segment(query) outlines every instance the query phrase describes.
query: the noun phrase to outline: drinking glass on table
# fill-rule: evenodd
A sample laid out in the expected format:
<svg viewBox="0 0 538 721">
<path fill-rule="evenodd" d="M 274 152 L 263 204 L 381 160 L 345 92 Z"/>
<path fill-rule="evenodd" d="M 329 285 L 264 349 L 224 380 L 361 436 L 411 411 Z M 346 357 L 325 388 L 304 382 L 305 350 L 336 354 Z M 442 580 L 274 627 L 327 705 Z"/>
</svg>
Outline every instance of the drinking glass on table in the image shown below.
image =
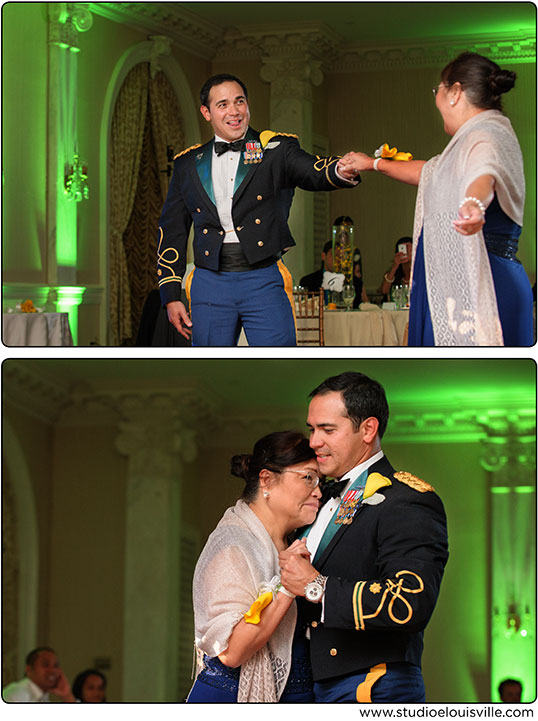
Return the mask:
<svg viewBox="0 0 538 721">
<path fill-rule="evenodd" d="M 346 310 L 349 311 L 352 307 L 355 296 L 355 290 L 353 285 L 348 284 L 343 287 L 342 294 L 342 300 L 346 306 Z"/>
<path fill-rule="evenodd" d="M 403 287 L 400 285 L 396 286 L 393 286 L 392 293 L 393 303 L 394 301 L 396 310 L 398 310 L 404 307 L 405 303 Z"/>
</svg>

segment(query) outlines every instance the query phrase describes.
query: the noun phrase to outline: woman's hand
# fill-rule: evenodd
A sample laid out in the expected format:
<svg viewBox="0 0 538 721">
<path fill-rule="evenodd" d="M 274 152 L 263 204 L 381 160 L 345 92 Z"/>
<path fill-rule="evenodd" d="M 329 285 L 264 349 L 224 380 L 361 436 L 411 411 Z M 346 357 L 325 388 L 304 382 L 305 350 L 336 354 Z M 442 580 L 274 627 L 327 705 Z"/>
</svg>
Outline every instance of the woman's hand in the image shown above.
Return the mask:
<svg viewBox="0 0 538 721">
<path fill-rule="evenodd" d="M 310 553 L 307 548 L 306 543 L 306 538 L 296 540 L 284 551 L 279 554 L 279 557 L 286 557 L 293 554 L 299 555 L 305 558 L 310 559 Z"/>
<path fill-rule="evenodd" d="M 478 205 L 472 201 L 468 201 L 459 209 L 457 219 L 453 221 L 453 226 L 458 233 L 465 235 L 473 235 L 481 230 L 485 223 L 485 217 Z"/>
<path fill-rule="evenodd" d="M 351 170 L 356 176 L 360 171 L 372 170 L 373 168 L 374 159 L 361 152 L 349 152 L 340 159 L 337 166 L 338 170 L 343 172 Z"/>
</svg>

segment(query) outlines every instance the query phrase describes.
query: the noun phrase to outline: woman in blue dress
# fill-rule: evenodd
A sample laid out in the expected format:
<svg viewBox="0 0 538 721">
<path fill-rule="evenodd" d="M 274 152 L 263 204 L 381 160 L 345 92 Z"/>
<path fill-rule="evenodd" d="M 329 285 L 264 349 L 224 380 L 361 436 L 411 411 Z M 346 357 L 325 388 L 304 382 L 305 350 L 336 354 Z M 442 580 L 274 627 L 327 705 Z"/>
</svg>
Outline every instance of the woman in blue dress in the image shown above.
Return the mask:
<svg viewBox="0 0 538 721">
<path fill-rule="evenodd" d="M 294 703 L 314 702 L 313 683 L 305 634 L 306 627 L 297 616 L 295 597 L 280 584 L 279 552 L 288 547 L 290 536 L 295 529 L 314 522 L 320 504 L 319 467 L 308 440 L 299 432 L 285 431 L 270 434 L 256 442 L 252 454 L 235 456 L 231 460 L 231 473 L 245 480 L 245 490 L 235 505 L 227 510 L 205 545 L 196 567 L 193 582 L 193 595 L 198 673 L 187 703 L 279 702 Z"/>
<path fill-rule="evenodd" d="M 525 188 L 521 150 L 508 118 L 502 114 L 501 95 L 515 86 L 515 73 L 504 70 L 488 59 L 475 53 L 463 53 L 443 69 L 439 85 L 433 89 L 436 105 L 444 122 L 444 130 L 452 137 L 442 154 L 427 161 L 415 160 L 400 162 L 384 157 L 374 160 L 362 153 L 350 153 L 342 159 L 343 166 L 350 165 L 357 171 L 373 169 L 395 179 L 418 186 L 413 249 L 413 269 L 410 303 L 409 346 L 485 345 L 530 346 L 534 343 L 532 291 L 527 275 L 516 255 L 522 225 Z"/>
</svg>

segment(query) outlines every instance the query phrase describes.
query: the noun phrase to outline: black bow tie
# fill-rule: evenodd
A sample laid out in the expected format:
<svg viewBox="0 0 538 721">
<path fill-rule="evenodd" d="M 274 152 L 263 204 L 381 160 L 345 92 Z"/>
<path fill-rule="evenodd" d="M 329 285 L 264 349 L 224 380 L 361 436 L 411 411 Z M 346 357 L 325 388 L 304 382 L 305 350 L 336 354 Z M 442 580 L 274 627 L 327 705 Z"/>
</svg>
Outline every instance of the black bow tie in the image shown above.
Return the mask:
<svg viewBox="0 0 538 721">
<path fill-rule="evenodd" d="M 348 483 L 350 478 L 345 478 L 340 481 L 330 481 L 324 484 L 323 483 L 322 496 L 323 501 L 340 496 L 343 490 Z"/>
<path fill-rule="evenodd" d="M 244 139 L 240 139 L 229 143 L 220 141 L 215 141 L 214 145 L 217 156 L 219 156 L 223 154 L 229 150 L 236 152 L 241 152 L 244 148 Z"/>
</svg>

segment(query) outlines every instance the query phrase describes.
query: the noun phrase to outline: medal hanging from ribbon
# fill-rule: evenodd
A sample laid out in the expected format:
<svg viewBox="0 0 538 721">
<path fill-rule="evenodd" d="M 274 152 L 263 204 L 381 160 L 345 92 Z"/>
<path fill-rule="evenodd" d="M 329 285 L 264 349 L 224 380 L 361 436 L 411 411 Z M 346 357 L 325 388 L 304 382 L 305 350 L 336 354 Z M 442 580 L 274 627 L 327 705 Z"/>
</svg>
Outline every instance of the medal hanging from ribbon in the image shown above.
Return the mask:
<svg viewBox="0 0 538 721">
<path fill-rule="evenodd" d="M 363 492 L 363 488 L 356 489 L 351 489 L 347 492 L 342 500 L 335 519 L 334 522 L 337 526 L 342 524 L 347 525 L 351 523 L 362 497 Z"/>
<path fill-rule="evenodd" d="M 244 157 L 243 164 L 249 164 L 260 163 L 263 157 L 263 150 L 259 142 L 253 142 L 247 141 L 245 144 Z"/>
</svg>

